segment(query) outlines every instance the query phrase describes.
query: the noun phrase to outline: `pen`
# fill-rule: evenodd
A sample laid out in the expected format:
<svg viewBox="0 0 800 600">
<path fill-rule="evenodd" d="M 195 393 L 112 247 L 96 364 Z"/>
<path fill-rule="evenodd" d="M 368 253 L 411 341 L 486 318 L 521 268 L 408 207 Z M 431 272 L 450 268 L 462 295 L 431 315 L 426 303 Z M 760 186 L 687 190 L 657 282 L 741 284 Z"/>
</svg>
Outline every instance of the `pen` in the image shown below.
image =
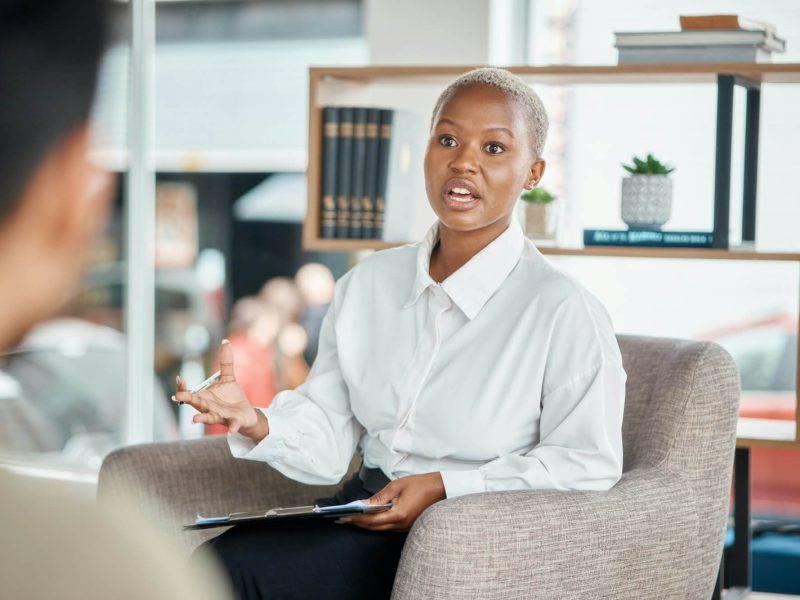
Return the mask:
<svg viewBox="0 0 800 600">
<path fill-rule="evenodd" d="M 221 371 L 217 371 L 201 383 L 198 385 L 190 389 L 190 393 L 195 394 L 206 389 L 215 383 L 219 379 L 221 375 Z"/>
<path fill-rule="evenodd" d="M 195 394 L 208 388 L 212 385 L 219 379 L 221 375 L 221 371 L 217 371 L 206 379 L 201 383 L 187 391 L 192 394 Z M 183 402 L 179 402 L 179 404 L 184 404 Z M 173 401 L 175 398 L 173 395 Z"/>
</svg>

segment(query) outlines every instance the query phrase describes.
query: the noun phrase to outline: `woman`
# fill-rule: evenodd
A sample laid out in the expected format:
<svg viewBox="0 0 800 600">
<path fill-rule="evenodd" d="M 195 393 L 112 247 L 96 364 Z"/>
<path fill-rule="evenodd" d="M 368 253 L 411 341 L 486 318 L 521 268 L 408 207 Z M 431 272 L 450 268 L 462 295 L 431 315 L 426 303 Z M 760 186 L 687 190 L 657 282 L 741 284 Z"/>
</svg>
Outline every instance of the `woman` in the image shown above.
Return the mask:
<svg viewBox="0 0 800 600">
<path fill-rule="evenodd" d="M 463 75 L 443 92 L 435 108 L 425 160 L 426 192 L 438 220 L 421 243 L 372 254 L 340 279 L 322 329 L 319 353 L 305 385 L 278 395 L 266 411 L 254 411 L 232 377 L 232 354 L 227 343 L 220 349 L 226 376 L 217 387 L 194 398 L 182 390 L 176 396 L 199 409 L 196 422 L 227 424 L 234 456 L 264 461 L 291 478 L 311 484 L 339 483 L 357 446 L 367 468 L 324 503 L 361 499 L 394 505 L 389 511 L 341 520 L 346 528 L 327 523 L 281 528 L 234 528 L 212 542 L 243 597 L 388 597 L 406 533 L 427 507 L 442 499 L 470 493 L 516 489 L 607 490 L 620 479 L 622 466 L 621 428 L 625 375 L 611 323 L 603 307 L 581 286 L 551 266 L 522 233 L 512 215 L 519 193 L 538 184 L 546 166 L 541 157 L 548 121 L 540 99 L 518 78 L 500 69 L 480 69 Z"/>
</svg>

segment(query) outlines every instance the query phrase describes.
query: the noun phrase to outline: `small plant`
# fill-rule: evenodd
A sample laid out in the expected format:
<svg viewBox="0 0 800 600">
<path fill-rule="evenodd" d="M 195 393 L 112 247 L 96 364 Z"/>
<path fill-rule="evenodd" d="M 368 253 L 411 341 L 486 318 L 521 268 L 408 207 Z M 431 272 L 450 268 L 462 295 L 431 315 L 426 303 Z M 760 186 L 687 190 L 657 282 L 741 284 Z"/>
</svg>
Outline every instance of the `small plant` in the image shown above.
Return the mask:
<svg viewBox="0 0 800 600">
<path fill-rule="evenodd" d="M 544 188 L 537 187 L 523 192 L 520 197 L 522 200 L 531 203 L 546 204 L 553 201 L 557 198 L 551 194 Z"/>
<path fill-rule="evenodd" d="M 674 167 L 662 164 L 661 162 L 654 158 L 652 154 L 648 154 L 645 160 L 634 156 L 632 160 L 634 165 L 622 164 L 623 168 L 631 174 L 636 175 L 666 175 L 674 171 Z"/>
</svg>

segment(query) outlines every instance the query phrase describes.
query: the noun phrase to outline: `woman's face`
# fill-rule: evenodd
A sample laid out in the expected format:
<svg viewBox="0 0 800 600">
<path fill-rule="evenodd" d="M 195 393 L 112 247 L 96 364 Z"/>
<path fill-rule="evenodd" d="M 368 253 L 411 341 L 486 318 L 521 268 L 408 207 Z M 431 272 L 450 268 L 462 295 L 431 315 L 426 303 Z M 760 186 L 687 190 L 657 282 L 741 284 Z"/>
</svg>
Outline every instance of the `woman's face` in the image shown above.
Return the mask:
<svg viewBox="0 0 800 600">
<path fill-rule="evenodd" d="M 539 180 L 544 170 L 545 162 L 534 156 L 530 134 L 517 103 L 497 89 L 486 86 L 476 86 L 460 90 L 445 103 L 436 116 L 426 152 L 424 165 L 427 195 L 432 208 L 443 225 L 453 230 L 474 231 L 494 225 L 502 230 L 509 224 L 515 203 L 524 187 Z"/>
</svg>

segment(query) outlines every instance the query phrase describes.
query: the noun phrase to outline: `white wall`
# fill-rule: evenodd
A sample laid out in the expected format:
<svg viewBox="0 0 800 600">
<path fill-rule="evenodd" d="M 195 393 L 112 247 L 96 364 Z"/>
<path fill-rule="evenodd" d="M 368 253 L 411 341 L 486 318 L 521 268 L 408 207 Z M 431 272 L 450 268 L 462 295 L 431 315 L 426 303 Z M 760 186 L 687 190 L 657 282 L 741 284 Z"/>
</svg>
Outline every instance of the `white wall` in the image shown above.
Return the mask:
<svg viewBox="0 0 800 600">
<path fill-rule="evenodd" d="M 366 0 L 364 5 L 365 17 L 364 31 L 369 48 L 369 62 L 376 65 L 475 64 L 486 64 L 489 52 L 489 0 L 406 0 L 402 2 L 394 2 L 383 0 Z"/>
</svg>

